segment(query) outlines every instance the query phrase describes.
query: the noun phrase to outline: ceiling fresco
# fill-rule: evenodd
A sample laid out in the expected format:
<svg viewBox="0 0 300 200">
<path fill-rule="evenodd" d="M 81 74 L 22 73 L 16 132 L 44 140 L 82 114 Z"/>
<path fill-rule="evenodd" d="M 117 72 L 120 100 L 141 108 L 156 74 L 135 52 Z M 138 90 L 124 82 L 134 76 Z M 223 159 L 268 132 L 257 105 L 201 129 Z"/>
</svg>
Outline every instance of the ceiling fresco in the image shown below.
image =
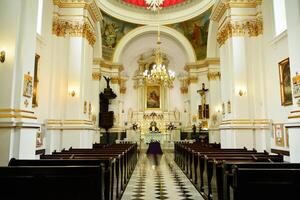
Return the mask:
<svg viewBox="0 0 300 200">
<path fill-rule="evenodd" d="M 186 21 L 167 25 L 167 26 L 176 30 L 183 34 L 190 42 L 194 48 L 197 60 L 201 60 L 206 58 L 207 48 L 207 42 L 209 23 L 209 17 L 211 13 L 211 8 L 202 14 L 196 17 Z M 102 46 L 103 58 L 107 60 L 112 60 L 113 54 L 116 47 L 121 38 L 125 35 L 130 31 L 142 25 L 140 25 L 122 21 L 113 17 L 103 13 L 103 21 L 101 25 L 102 35 Z"/>
<path fill-rule="evenodd" d="M 170 27 L 175 29 L 180 32 L 189 40 L 193 47 L 194 48 L 197 59 L 197 60 L 201 60 L 206 58 L 207 48 L 207 43 L 209 24 L 209 18 L 211 14 L 211 9 L 210 9 L 201 15 L 192 19 L 182 22 L 174 24 L 168 25 Z"/>
<path fill-rule="evenodd" d="M 122 0 L 126 3 L 141 7 L 145 7 L 146 9 L 147 5 L 146 2 L 144 1 L 146 0 Z M 162 7 L 167 7 L 176 5 L 187 1 L 185 0 L 164 0 L 163 5 L 162 3 Z"/>
</svg>

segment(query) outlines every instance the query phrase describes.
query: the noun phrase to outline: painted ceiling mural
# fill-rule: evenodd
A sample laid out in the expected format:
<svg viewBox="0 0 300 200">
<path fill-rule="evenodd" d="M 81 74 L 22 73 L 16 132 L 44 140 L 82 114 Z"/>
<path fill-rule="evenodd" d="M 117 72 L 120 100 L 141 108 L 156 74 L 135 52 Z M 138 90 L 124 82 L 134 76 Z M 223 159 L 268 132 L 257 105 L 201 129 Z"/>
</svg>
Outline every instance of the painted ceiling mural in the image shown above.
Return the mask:
<svg viewBox="0 0 300 200">
<path fill-rule="evenodd" d="M 141 25 L 139 25 L 130 23 L 119 20 L 108 15 L 104 13 L 103 14 L 103 20 L 101 25 L 102 45 L 103 58 L 107 60 L 112 60 L 112 58 L 115 48 L 122 37 L 128 33 L 128 32 L 137 27 Z"/>
<path fill-rule="evenodd" d="M 182 22 L 174 24 L 166 25 L 175 29 L 183 34 L 190 42 L 194 48 L 197 60 L 201 60 L 206 58 L 207 48 L 207 42 L 209 23 L 209 18 L 211 13 L 211 9 L 198 16 L 192 19 Z M 103 58 L 107 60 L 111 60 L 116 46 L 123 36 L 127 34 L 128 32 L 141 25 L 134 24 L 123 21 L 112 17 L 104 13 L 103 14 L 103 19 L 101 27 L 102 33 L 102 42 Z"/>
<path fill-rule="evenodd" d="M 194 48 L 197 59 L 197 60 L 201 60 L 206 58 L 207 50 L 207 43 L 209 24 L 209 18 L 211 14 L 211 9 L 210 9 L 199 16 L 189 20 L 182 22 L 174 24 L 169 25 L 170 27 L 175 29 L 180 32 L 189 40 L 193 47 Z"/>
<path fill-rule="evenodd" d="M 123 0 L 124 2 L 135 5 L 135 6 L 146 7 L 147 7 L 147 5 L 145 1 L 146 0 Z M 185 2 L 187 0 L 164 0 L 162 7 L 167 7 L 175 5 L 181 3 Z"/>
</svg>

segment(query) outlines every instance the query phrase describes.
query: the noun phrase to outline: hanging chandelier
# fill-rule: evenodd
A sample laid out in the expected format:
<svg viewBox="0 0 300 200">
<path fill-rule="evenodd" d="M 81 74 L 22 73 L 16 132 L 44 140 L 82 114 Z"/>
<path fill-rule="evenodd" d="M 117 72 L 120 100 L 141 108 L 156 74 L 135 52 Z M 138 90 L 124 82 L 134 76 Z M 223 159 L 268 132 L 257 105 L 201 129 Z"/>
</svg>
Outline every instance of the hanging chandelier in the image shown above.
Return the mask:
<svg viewBox="0 0 300 200">
<path fill-rule="evenodd" d="M 160 46 L 161 45 L 159 23 L 158 26 L 158 31 L 156 47 L 155 52 L 155 62 L 151 67 L 150 65 L 151 68 L 145 70 L 143 74 L 144 78 L 150 83 L 154 83 L 159 84 L 166 86 L 172 86 L 173 82 L 175 79 L 175 72 L 169 69 L 168 70 L 166 66 L 163 62 L 163 58 Z M 163 3 L 164 0 L 146 0 L 147 5 L 148 3 L 148 8 L 158 12 L 158 16 L 160 7 Z"/>
</svg>

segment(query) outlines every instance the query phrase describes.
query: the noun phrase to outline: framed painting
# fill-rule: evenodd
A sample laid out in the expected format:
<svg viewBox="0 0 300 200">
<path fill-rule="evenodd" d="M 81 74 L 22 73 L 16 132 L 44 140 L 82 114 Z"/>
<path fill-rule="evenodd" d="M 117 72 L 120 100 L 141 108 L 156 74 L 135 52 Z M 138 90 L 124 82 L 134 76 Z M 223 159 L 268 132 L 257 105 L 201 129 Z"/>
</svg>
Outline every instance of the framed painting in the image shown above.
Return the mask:
<svg viewBox="0 0 300 200">
<path fill-rule="evenodd" d="M 161 90 L 160 85 L 148 85 L 146 86 L 146 90 L 145 103 L 146 109 L 153 110 L 161 109 Z"/>
<path fill-rule="evenodd" d="M 283 124 L 274 124 L 275 141 L 276 146 L 284 147 L 284 133 Z"/>
<path fill-rule="evenodd" d="M 286 106 L 292 105 L 293 104 L 292 97 L 291 78 L 290 71 L 290 67 L 289 58 L 287 58 L 279 63 L 280 88 L 281 100 L 281 105 Z"/>
<path fill-rule="evenodd" d="M 33 84 L 33 80 L 32 75 L 31 77 L 29 73 L 27 74 L 25 74 L 24 77 L 23 93 L 23 96 L 31 98 L 32 96 Z"/>
<path fill-rule="evenodd" d="M 289 147 L 289 135 L 288 128 L 285 128 L 285 137 L 286 143 L 286 147 Z"/>
<path fill-rule="evenodd" d="M 39 87 L 38 89 L 39 77 L 39 63 L 40 57 L 37 53 L 35 56 L 34 72 L 34 76 L 33 89 L 32 106 L 33 107 L 38 107 L 38 91 Z"/>
</svg>

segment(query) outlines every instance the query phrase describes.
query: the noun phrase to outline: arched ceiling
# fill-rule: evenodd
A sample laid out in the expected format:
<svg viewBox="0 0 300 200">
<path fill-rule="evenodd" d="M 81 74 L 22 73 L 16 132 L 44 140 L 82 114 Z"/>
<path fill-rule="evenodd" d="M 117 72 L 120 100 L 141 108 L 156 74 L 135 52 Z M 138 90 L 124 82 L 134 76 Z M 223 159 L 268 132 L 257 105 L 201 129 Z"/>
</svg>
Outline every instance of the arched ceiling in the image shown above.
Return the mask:
<svg viewBox="0 0 300 200">
<path fill-rule="evenodd" d="M 161 24 L 172 24 L 188 20 L 197 16 L 208 10 L 214 4 L 215 0 L 185 0 L 185 1 L 172 6 L 169 6 L 162 9 L 159 16 L 155 13 L 153 11 L 149 10 L 142 6 L 138 6 L 128 3 L 124 2 L 124 0 L 97 0 L 97 3 L 101 10 L 115 18 L 132 23 L 136 24 L 151 25 L 160 23 Z"/>
<path fill-rule="evenodd" d="M 122 63 L 124 67 L 127 72 L 131 73 L 137 70 L 138 64 L 138 60 L 142 54 L 148 54 L 152 52 L 156 47 L 157 34 L 154 32 L 151 32 L 141 35 L 135 37 L 127 43 L 122 52 L 120 56 L 120 63 Z M 167 57 L 169 61 L 169 68 L 175 71 L 177 74 L 184 71 L 184 67 L 188 60 L 188 57 L 185 50 L 181 44 L 177 41 L 172 38 L 168 35 L 162 33 L 161 38 L 162 43 L 161 46 L 161 50 Z"/>
</svg>

